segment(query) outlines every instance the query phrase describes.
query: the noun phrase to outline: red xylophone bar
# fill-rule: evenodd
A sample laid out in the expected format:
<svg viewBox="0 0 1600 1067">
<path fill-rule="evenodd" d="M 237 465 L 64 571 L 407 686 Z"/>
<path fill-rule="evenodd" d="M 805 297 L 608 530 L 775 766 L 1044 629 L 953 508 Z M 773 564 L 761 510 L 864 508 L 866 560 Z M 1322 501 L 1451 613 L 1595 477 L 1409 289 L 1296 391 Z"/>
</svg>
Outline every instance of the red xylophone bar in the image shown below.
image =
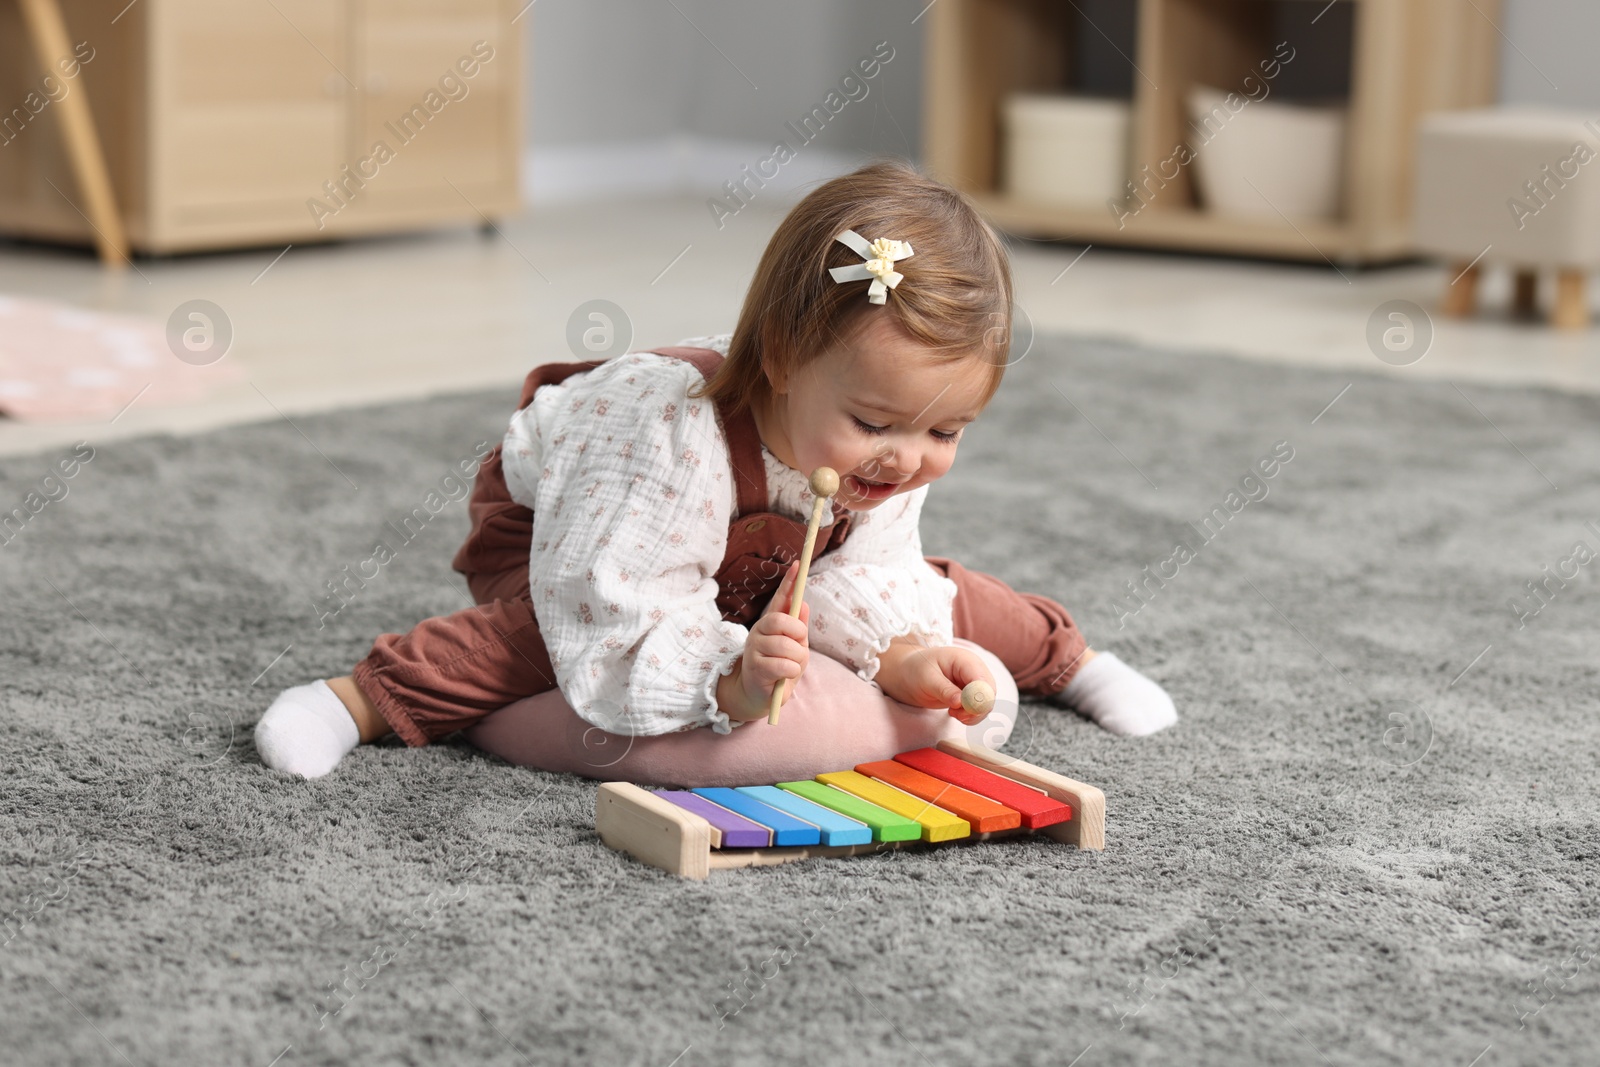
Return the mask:
<svg viewBox="0 0 1600 1067">
<path fill-rule="evenodd" d="M 1071 807 L 1031 788 L 973 765 L 937 749 L 926 748 L 896 755 L 895 761 L 947 782 L 971 791 L 1021 813 L 1023 827 L 1032 830 L 1068 821 L 1072 816 Z"/>
</svg>

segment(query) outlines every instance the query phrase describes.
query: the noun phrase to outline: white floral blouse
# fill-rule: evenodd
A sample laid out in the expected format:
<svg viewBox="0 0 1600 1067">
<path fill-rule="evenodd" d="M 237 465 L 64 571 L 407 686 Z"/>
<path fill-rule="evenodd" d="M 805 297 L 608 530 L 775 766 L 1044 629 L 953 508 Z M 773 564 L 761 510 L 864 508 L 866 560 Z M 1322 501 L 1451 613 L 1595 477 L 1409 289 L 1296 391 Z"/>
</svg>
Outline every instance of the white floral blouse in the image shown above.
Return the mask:
<svg viewBox="0 0 1600 1067">
<path fill-rule="evenodd" d="M 691 363 L 649 352 L 621 355 L 584 374 L 538 388 L 531 403 L 513 416 L 503 444 L 503 471 L 511 497 L 534 511 L 529 577 L 533 609 L 564 697 L 579 716 L 608 732 L 632 736 L 661 734 L 710 724 L 720 734 L 738 725 L 716 706 L 716 684 L 741 657 L 748 629 L 720 617 L 716 576 L 723 560 L 736 499 L 728 448 L 711 402 L 686 397 L 703 379 Z M 808 580 L 810 646 L 872 680 L 891 638 L 907 635 L 935 646 L 952 644 L 952 603 L 957 587 L 924 561 L 918 525 L 927 485 L 866 512 L 853 512 L 850 532 L 836 550 L 813 561 Z M 812 501 L 807 475 L 786 466 L 763 446 L 771 511 L 806 520 Z M 679 341 L 726 354 L 730 334 Z"/>
</svg>

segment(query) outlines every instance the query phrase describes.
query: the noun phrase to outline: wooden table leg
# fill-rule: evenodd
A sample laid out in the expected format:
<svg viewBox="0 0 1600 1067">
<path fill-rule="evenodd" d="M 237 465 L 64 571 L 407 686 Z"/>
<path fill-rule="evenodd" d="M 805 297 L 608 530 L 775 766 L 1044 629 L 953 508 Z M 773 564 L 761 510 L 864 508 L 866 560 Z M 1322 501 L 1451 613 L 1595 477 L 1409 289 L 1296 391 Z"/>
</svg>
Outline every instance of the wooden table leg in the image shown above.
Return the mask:
<svg viewBox="0 0 1600 1067">
<path fill-rule="evenodd" d="M 1581 269 L 1563 268 L 1557 272 L 1556 298 L 1551 317 L 1552 326 L 1562 329 L 1585 329 L 1589 323 L 1589 314 L 1587 294 L 1587 272 Z"/>
<path fill-rule="evenodd" d="M 1533 318 L 1537 313 L 1538 271 L 1533 269 L 1519 269 L 1515 272 L 1514 281 L 1513 314 L 1519 318 Z"/>
<path fill-rule="evenodd" d="M 118 269 L 129 262 L 127 242 L 84 87 L 81 81 L 54 105 L 60 110 L 68 150 L 79 190 L 87 202 L 86 217 L 95 231 L 97 247 L 102 263 Z M 56 75 L 56 61 L 73 55 L 58 0 L 19 0 L 38 62 L 47 74 Z"/>
<path fill-rule="evenodd" d="M 1454 317 L 1466 317 L 1474 312 L 1476 304 L 1476 293 L 1482 267 L 1476 264 L 1452 263 L 1450 268 L 1454 282 L 1447 287 L 1441 301 L 1441 310 L 1443 314 Z"/>
</svg>

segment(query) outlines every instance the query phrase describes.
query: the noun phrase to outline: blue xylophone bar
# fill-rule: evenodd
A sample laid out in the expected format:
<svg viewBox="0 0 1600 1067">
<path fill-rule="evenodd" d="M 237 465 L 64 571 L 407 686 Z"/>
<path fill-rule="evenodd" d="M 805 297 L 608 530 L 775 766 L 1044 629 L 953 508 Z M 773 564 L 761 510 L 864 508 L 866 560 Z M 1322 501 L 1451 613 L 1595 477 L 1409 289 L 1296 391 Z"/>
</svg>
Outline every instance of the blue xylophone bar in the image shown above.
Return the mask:
<svg viewBox="0 0 1600 1067">
<path fill-rule="evenodd" d="M 799 846 L 820 844 L 821 838 L 819 827 L 731 788 L 696 788 L 693 793 L 744 817 L 769 828 L 772 832 L 772 844 L 776 846 Z"/>
<path fill-rule="evenodd" d="M 746 794 L 762 802 L 816 826 L 820 831 L 822 845 L 835 847 L 871 843 L 873 835 L 870 826 L 806 800 L 794 794 L 773 786 L 738 787 L 738 792 Z"/>
</svg>

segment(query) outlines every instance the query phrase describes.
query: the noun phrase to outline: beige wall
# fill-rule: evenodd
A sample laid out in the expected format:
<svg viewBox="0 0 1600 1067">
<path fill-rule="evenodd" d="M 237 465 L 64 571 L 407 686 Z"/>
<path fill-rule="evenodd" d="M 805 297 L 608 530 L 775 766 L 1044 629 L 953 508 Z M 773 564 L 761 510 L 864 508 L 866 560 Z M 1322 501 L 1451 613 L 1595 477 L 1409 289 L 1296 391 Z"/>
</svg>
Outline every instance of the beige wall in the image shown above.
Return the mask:
<svg viewBox="0 0 1600 1067">
<path fill-rule="evenodd" d="M 1499 25 L 1503 33 L 1501 53 L 1501 99 L 1508 103 L 1545 104 L 1570 108 L 1600 110 L 1600 66 L 1594 53 L 1600 46 L 1600 4 L 1593 0 L 1504 0 L 1505 8 Z"/>
<path fill-rule="evenodd" d="M 529 23 L 529 133 L 531 146 L 648 139 L 676 133 L 764 143 L 783 136 L 783 122 L 803 116 L 877 41 L 890 40 L 896 55 L 859 106 L 846 107 L 826 130 L 826 147 L 842 151 L 918 153 L 922 23 L 912 24 L 923 4 L 913 0 L 539 0 L 522 20 Z"/>
<path fill-rule="evenodd" d="M 890 40 L 897 53 L 861 107 L 847 107 L 818 140 L 818 152 L 920 154 L 923 22 L 914 22 L 927 0 L 539 0 L 522 19 L 529 34 L 529 142 L 532 149 L 638 142 L 674 136 L 730 142 L 768 143 L 783 135 L 783 123 L 809 111 L 852 64 L 880 40 Z M 1507 103 L 1540 103 L 1600 109 L 1600 67 L 1592 53 L 1600 43 L 1600 0 L 1504 0 L 1501 97 Z M 1132 0 L 1078 0 L 1080 8 L 1115 33 L 1116 7 Z"/>
</svg>

